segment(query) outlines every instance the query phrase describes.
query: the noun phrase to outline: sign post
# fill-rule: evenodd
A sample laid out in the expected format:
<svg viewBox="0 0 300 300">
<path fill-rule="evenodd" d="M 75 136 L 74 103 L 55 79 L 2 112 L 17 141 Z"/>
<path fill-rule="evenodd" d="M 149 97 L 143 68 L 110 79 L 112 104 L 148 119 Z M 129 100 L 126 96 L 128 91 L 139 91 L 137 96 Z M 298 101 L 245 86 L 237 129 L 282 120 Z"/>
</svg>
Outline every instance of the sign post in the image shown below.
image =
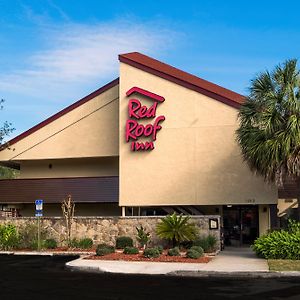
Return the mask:
<svg viewBox="0 0 300 300">
<path fill-rule="evenodd" d="M 35 215 L 38 219 L 38 251 L 42 250 L 41 249 L 41 234 L 40 217 L 44 216 L 43 215 L 43 200 L 39 199 L 35 201 L 36 210 Z"/>
</svg>

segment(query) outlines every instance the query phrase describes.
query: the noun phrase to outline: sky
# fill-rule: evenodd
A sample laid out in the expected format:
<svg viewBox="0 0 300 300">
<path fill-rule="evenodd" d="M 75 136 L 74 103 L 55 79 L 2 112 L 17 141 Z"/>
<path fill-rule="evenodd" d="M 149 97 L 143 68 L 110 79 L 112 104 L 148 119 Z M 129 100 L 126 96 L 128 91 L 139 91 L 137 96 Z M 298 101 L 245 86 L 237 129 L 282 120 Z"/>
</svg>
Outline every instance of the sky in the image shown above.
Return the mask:
<svg viewBox="0 0 300 300">
<path fill-rule="evenodd" d="M 0 98 L 5 100 L 3 109 L 0 113 L 0 125 L 5 121 L 11 122 L 16 130 L 8 139 L 14 137 L 105 84 L 118 77 L 118 54 L 136 51 L 143 53 L 190 73 L 242 94 L 247 94 L 250 81 L 260 72 L 268 70 L 290 58 L 299 58 L 300 52 L 300 2 L 296 1 L 218 0 L 191 1 L 147 0 L 117 0 L 111 1 L 91 0 L 0 0 Z"/>
</svg>

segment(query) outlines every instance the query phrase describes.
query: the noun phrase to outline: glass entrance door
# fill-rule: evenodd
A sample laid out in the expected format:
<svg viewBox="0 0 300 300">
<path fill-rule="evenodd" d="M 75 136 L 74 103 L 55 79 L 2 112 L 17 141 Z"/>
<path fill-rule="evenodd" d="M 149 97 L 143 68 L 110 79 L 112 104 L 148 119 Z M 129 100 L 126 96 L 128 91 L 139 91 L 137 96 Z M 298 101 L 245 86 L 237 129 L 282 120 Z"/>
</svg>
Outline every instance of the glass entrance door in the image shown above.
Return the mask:
<svg viewBox="0 0 300 300">
<path fill-rule="evenodd" d="M 258 237 L 258 206 L 246 206 L 239 205 L 241 206 L 230 206 L 232 207 L 224 206 L 223 209 L 223 216 L 224 238 L 224 244 L 228 246 L 237 246 L 248 245 L 252 244 L 254 240 Z"/>
</svg>

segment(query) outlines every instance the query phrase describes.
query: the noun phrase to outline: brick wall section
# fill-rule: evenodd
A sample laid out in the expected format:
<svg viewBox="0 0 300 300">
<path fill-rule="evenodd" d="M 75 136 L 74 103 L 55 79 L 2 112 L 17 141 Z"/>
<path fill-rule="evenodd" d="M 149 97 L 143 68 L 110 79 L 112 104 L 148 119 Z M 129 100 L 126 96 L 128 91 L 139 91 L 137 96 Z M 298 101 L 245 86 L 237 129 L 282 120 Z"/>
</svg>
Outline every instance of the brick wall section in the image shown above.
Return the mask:
<svg viewBox="0 0 300 300">
<path fill-rule="evenodd" d="M 160 221 L 162 217 L 154 216 L 149 216 L 147 217 L 74 217 L 74 221 L 72 225 L 72 238 L 78 238 L 78 239 L 86 237 L 92 238 L 95 244 L 102 243 L 115 244 L 116 237 L 121 236 L 131 236 L 136 243 L 136 227 L 143 226 L 147 232 L 151 232 L 151 245 L 165 244 L 155 235 L 155 230 L 156 226 Z M 61 245 L 63 245 L 66 237 L 66 231 L 64 219 L 60 217 L 46 217 L 41 219 L 41 226 L 48 231 L 49 237 L 53 238 Z M 209 218 L 218 218 L 220 223 L 220 216 L 212 215 L 206 215 L 204 216 L 195 216 L 191 217 L 191 221 L 195 223 L 199 228 L 200 235 L 206 235 L 211 234 L 215 235 L 218 241 L 220 240 L 220 230 L 209 230 Z M 37 224 L 37 219 L 32 217 L 22 217 L 18 218 L 0 218 L 0 224 L 14 224 L 18 227 L 23 226 L 28 223 L 33 224 Z"/>
</svg>

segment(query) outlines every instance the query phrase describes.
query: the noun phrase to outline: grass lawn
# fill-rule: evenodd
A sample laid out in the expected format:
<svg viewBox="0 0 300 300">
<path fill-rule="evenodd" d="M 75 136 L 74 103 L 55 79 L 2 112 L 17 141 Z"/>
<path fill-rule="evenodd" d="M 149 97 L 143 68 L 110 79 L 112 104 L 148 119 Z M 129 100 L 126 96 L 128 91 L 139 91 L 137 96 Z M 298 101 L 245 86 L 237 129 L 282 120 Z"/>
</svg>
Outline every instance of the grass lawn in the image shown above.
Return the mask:
<svg viewBox="0 0 300 300">
<path fill-rule="evenodd" d="M 300 271 L 300 260 L 285 260 L 277 259 L 279 260 L 269 259 L 268 262 L 270 271 Z"/>
</svg>

